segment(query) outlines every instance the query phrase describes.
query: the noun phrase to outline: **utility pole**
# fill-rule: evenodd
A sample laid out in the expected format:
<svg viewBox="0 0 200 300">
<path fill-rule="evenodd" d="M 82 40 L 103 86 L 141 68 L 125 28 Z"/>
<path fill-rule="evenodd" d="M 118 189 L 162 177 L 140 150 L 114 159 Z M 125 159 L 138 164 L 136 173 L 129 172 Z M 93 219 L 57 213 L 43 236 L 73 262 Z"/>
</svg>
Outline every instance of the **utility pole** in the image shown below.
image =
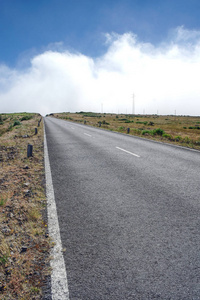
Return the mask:
<svg viewBox="0 0 200 300">
<path fill-rule="evenodd" d="M 101 112 L 103 115 L 103 103 L 101 103 Z"/>
<path fill-rule="evenodd" d="M 135 112 L 135 96 L 133 92 L 133 96 L 132 109 L 132 113 L 134 116 Z"/>
</svg>

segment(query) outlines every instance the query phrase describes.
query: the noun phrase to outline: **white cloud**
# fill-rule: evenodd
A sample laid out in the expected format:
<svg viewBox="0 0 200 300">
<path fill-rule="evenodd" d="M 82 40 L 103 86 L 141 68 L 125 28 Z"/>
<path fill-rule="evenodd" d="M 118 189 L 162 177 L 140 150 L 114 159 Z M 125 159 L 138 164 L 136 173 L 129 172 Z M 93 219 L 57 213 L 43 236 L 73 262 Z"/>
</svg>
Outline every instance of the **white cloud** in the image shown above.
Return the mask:
<svg viewBox="0 0 200 300">
<path fill-rule="evenodd" d="M 0 108 L 1 112 L 35 111 L 44 114 L 52 112 L 67 111 L 101 111 L 102 103 L 105 112 L 132 112 L 132 94 L 135 93 L 135 113 L 150 113 L 173 114 L 176 109 L 178 114 L 195 115 L 200 115 L 200 86 L 199 82 L 200 74 L 200 32 L 187 30 L 180 26 L 174 32 L 173 38 L 168 44 L 164 43 L 158 46 L 139 42 L 134 34 L 128 33 L 122 35 L 112 34 L 106 36 L 108 48 L 106 53 L 101 57 L 94 59 L 78 53 L 74 54 L 66 51 L 50 50 L 34 57 L 29 68 L 24 70 L 12 70 L 4 65 L 0 66 Z"/>
<path fill-rule="evenodd" d="M 184 26 L 180 26 L 173 30 L 174 34 L 174 40 L 178 42 L 191 42 L 189 43 L 199 42 L 200 36 L 200 31 L 196 30 L 189 30 L 184 28 Z"/>
</svg>

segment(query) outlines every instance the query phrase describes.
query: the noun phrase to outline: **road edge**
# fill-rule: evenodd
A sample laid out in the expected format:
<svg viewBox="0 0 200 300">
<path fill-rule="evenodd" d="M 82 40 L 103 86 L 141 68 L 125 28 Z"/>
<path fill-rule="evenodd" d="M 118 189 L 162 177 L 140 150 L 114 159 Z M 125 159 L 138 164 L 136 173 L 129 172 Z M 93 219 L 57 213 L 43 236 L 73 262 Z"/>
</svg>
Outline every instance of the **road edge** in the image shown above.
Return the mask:
<svg viewBox="0 0 200 300">
<path fill-rule="evenodd" d="M 50 256 L 51 256 L 50 264 L 51 268 L 51 288 L 52 300 L 69 300 L 69 294 L 67 276 L 65 264 L 63 255 L 62 250 L 62 245 L 58 220 L 57 211 L 55 200 L 54 191 L 51 173 L 50 163 L 48 154 L 48 150 L 46 136 L 45 125 L 44 121 L 44 155 L 45 169 L 46 189 L 47 205 L 48 227 L 49 235 L 52 240 L 54 244 L 51 250 Z"/>
<path fill-rule="evenodd" d="M 101 128 L 94 126 L 86 124 L 84 124 L 84 126 L 86 126 L 100 130 L 121 135 L 124 135 L 130 138 L 134 138 L 142 140 L 150 141 L 151 142 L 158 143 L 162 145 L 166 145 L 172 147 L 180 148 L 184 150 L 194 151 L 195 152 L 200 153 L 200 150 L 184 146 L 170 143 L 165 141 L 154 140 L 146 137 L 143 137 L 135 135 L 125 133 L 112 130 L 107 129 L 105 128 Z M 83 125 L 77 122 L 61 119 L 54 117 L 56 119 L 64 121 L 75 124 L 82 125 Z"/>
</svg>

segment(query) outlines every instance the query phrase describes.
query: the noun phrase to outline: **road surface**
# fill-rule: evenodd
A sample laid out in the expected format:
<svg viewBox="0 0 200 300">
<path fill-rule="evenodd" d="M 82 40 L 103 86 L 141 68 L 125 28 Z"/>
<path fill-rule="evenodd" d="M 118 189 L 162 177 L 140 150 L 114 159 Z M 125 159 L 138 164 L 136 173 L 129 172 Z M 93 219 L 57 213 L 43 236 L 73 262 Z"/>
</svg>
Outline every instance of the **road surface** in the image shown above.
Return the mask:
<svg viewBox="0 0 200 300">
<path fill-rule="evenodd" d="M 200 152 L 146 140 L 126 135 L 111 132 L 88 126 L 47 117 L 45 121 L 46 135 L 61 236 L 62 244 L 65 249 L 63 253 L 66 267 L 70 300 L 80 300 L 166 299 L 180 300 L 200 299 L 200 246 L 199 231 L 200 209 Z"/>
</svg>

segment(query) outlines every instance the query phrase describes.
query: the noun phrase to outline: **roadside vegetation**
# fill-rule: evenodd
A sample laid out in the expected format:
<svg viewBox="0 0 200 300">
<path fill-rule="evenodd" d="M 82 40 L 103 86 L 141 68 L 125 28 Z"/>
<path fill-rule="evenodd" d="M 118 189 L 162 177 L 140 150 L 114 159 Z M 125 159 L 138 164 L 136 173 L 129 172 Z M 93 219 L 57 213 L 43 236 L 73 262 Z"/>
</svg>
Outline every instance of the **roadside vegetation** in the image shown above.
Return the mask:
<svg viewBox="0 0 200 300">
<path fill-rule="evenodd" d="M 46 206 L 43 145 L 43 122 L 39 114 L 18 113 L 20 114 L 1 114 L 0 117 L 0 299 L 41 299 L 42 295 L 42 289 L 45 283 L 46 277 L 49 273 L 49 255 L 50 243 L 47 232 L 46 213 Z M 33 156 L 27 159 L 27 147 L 30 143 L 33 147 Z M 37 134 L 35 134 L 35 128 L 37 128 Z"/>
<path fill-rule="evenodd" d="M 64 119 L 75 122 L 79 122 L 85 124 L 93 126 L 100 127 L 105 129 L 128 134 L 156 140 L 167 143 L 169 143 L 183 146 L 200 150 L 200 117 L 184 116 L 177 116 L 171 115 L 167 116 L 151 115 L 109 114 L 104 114 L 89 112 L 67 113 L 56 113 L 50 115 L 57 118 Z"/>
</svg>

